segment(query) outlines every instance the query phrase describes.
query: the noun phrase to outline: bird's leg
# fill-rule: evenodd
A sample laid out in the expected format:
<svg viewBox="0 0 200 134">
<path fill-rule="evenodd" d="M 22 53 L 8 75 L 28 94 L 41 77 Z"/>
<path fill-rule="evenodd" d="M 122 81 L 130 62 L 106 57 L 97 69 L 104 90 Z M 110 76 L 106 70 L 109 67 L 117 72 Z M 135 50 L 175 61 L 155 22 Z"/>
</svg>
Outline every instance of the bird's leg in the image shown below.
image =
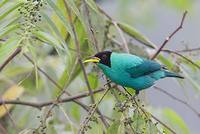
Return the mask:
<svg viewBox="0 0 200 134">
<path fill-rule="evenodd" d="M 138 96 L 139 94 L 139 90 L 135 90 L 135 95 Z"/>
<path fill-rule="evenodd" d="M 129 93 L 127 89 L 123 86 L 122 86 L 126 93 L 127 93 L 131 96 L 132 96 L 131 93 Z"/>
<path fill-rule="evenodd" d="M 107 79 L 107 83 L 104 84 L 104 88 L 107 84 L 108 86 L 112 81 Z"/>
</svg>

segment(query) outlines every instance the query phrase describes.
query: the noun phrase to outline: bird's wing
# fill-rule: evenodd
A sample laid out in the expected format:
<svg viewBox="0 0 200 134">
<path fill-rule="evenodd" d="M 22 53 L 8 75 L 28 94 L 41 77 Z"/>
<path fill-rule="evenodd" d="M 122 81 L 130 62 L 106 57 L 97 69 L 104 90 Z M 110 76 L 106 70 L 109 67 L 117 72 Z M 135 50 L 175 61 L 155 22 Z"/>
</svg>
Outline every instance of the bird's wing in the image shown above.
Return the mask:
<svg viewBox="0 0 200 134">
<path fill-rule="evenodd" d="M 132 78 L 134 78 L 142 76 L 147 75 L 156 71 L 160 70 L 162 67 L 161 65 L 154 61 L 149 60 L 145 59 L 143 59 L 143 61 L 139 64 L 135 66 L 134 64 L 132 67 L 129 66 L 126 71 L 129 73 Z"/>
</svg>

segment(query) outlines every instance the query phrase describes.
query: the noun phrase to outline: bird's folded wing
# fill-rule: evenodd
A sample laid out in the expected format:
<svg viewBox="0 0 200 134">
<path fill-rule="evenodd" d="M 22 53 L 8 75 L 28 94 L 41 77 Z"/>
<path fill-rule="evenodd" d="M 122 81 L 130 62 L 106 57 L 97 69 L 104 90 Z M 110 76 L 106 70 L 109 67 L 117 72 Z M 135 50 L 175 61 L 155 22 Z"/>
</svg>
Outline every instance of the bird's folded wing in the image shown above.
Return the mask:
<svg viewBox="0 0 200 134">
<path fill-rule="evenodd" d="M 150 74 L 161 69 L 161 65 L 154 61 L 144 59 L 143 62 L 142 62 L 139 64 L 135 66 L 135 64 L 134 64 L 131 66 L 130 64 L 126 71 L 129 73 L 132 78 L 134 78 Z"/>
</svg>

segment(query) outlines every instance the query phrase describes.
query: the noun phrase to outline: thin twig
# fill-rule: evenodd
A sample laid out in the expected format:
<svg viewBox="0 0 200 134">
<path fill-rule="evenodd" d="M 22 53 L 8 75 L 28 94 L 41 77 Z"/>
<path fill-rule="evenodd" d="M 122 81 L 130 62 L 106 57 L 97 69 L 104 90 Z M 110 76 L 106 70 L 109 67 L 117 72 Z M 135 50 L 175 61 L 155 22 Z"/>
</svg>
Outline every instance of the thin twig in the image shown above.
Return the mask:
<svg viewBox="0 0 200 134">
<path fill-rule="evenodd" d="M 5 127 L 0 123 L 0 131 L 1 129 L 0 133 L 1 132 L 4 134 L 8 134 L 8 133 Z"/>
<path fill-rule="evenodd" d="M 74 37 L 74 40 L 77 51 L 77 55 L 78 61 L 80 65 L 83 72 L 84 77 L 85 81 L 86 84 L 90 93 L 90 96 L 93 104 L 95 104 L 95 101 L 93 93 L 90 85 L 88 79 L 85 69 L 85 68 L 82 61 L 80 50 L 80 45 L 76 31 L 76 29 L 73 23 L 72 18 L 72 14 L 70 8 L 68 6 L 67 2 L 64 0 L 64 3 L 68 14 L 68 18 L 70 25 L 71 26 Z M 97 109 L 97 110 L 100 115 L 100 117 L 102 121 L 106 128 L 107 126 L 108 128 L 108 124 L 102 115 L 98 108 Z"/>
<path fill-rule="evenodd" d="M 117 22 L 113 20 L 112 21 L 113 25 L 114 25 L 119 33 L 121 38 L 123 42 L 124 47 L 126 52 L 129 53 L 130 52 L 128 46 L 128 44 L 121 29 L 119 27 Z"/>
<path fill-rule="evenodd" d="M 62 86 L 61 86 L 54 80 L 44 71 L 38 66 L 36 66 L 39 71 L 46 77 L 47 77 L 47 79 L 51 81 L 58 89 L 64 92 L 68 95 L 71 96 L 71 94 L 66 91 L 63 90 Z M 87 110 L 87 107 L 85 106 L 86 105 L 76 100 L 73 101 L 82 107 L 86 110 Z M 23 54 L 26 58 L 26 59 L 34 65 L 34 61 L 27 55 L 25 53 Z"/>
<path fill-rule="evenodd" d="M 155 59 L 157 56 L 165 46 L 176 33 L 181 29 L 182 29 L 185 18 L 187 14 L 187 11 L 185 11 L 181 20 L 181 22 L 177 29 L 174 30 L 165 40 L 160 47 L 155 53 L 152 57 L 151 59 Z"/>
<path fill-rule="evenodd" d="M 45 107 L 51 105 L 55 103 L 55 100 L 51 100 L 51 101 L 36 103 L 38 102 L 30 102 L 18 100 L 1 100 L 0 103 L 0 105 L 6 104 L 10 104 L 21 105 L 28 106 L 40 109 L 43 107 Z M 74 101 L 76 100 L 90 96 L 89 92 L 84 92 L 86 93 L 82 93 L 74 96 L 70 96 L 59 100 L 58 104 L 68 102 Z M 93 94 L 95 94 L 101 92 L 105 90 L 104 88 L 99 88 L 101 89 L 95 90 L 94 89 Z"/>
<path fill-rule="evenodd" d="M 147 113 L 150 114 L 151 117 L 158 122 L 163 126 L 168 129 L 168 130 L 174 134 L 175 134 L 177 133 L 173 130 L 159 119 L 149 112 Z M 146 116 L 148 115 L 146 114 L 147 112 L 145 109 L 140 106 L 139 105 L 135 99 L 134 97 L 133 99 L 135 103 L 138 107 L 145 115 Z"/>
<path fill-rule="evenodd" d="M 85 127 L 86 127 L 89 122 L 91 118 L 94 114 L 99 105 L 102 101 L 110 89 L 111 88 L 107 88 L 106 90 L 100 99 L 96 104 L 94 104 L 91 110 L 90 112 L 89 110 L 89 115 L 86 117 L 81 126 L 79 130 L 78 131 L 79 134 L 81 134 L 81 132 L 83 132 Z"/>
<path fill-rule="evenodd" d="M 21 47 L 17 47 L 15 51 L 10 55 L 0 67 L 0 73 L 6 65 L 12 60 L 21 52 L 22 48 Z"/>
<path fill-rule="evenodd" d="M 113 24 L 114 21 L 112 17 L 110 16 L 103 10 L 97 5 L 98 10 L 106 17 L 107 17 L 107 18 L 109 21 L 109 23 Z M 136 38 L 133 38 L 140 43 L 153 49 L 156 49 L 157 47 L 157 46 L 149 44 L 146 42 L 142 40 L 140 40 Z M 116 22 L 118 27 L 121 28 L 119 24 L 115 21 Z"/>
<path fill-rule="evenodd" d="M 178 50 L 175 52 L 182 53 L 187 52 L 191 52 L 200 51 L 200 47 L 198 48 L 194 48 L 188 49 Z"/>
<path fill-rule="evenodd" d="M 138 104 L 135 98 L 135 95 L 134 97 L 129 95 L 136 105 L 142 112 L 148 119 L 148 117 L 147 113 L 155 120 L 160 123 L 160 124 L 166 128 L 171 132 L 174 134 L 176 134 L 176 132 L 169 127 L 164 123 L 152 114 L 149 112 L 148 112 Z M 125 94 L 125 93 L 118 89 L 118 91 L 119 91 L 124 94 Z M 124 87 L 123 88 L 126 90 Z"/>
<path fill-rule="evenodd" d="M 163 89 L 159 87 L 154 86 L 155 89 L 161 92 L 175 100 L 183 104 L 193 111 L 198 117 L 200 117 L 200 113 L 185 101 L 178 98 L 172 94 L 169 93 Z"/>
<path fill-rule="evenodd" d="M 82 69 L 84 75 L 85 81 L 89 91 L 91 94 L 91 99 L 93 103 L 94 101 L 94 97 L 92 93 L 92 92 L 87 76 L 82 60 L 80 52 L 80 43 L 79 43 L 75 27 L 73 24 L 72 18 L 72 14 L 70 8 L 68 6 L 67 2 L 64 0 L 63 0 L 66 8 L 67 9 L 68 17 L 69 22 L 72 29 L 73 34 L 74 38 L 75 46 L 76 46 L 77 54 L 78 61 Z"/>
<path fill-rule="evenodd" d="M 97 5 L 98 10 L 108 18 L 110 22 L 111 23 L 115 26 L 117 30 L 120 35 L 121 39 L 122 39 L 125 51 L 128 53 L 130 52 L 128 46 L 128 44 L 125 38 L 123 33 L 118 24 L 117 21 L 116 21 L 111 17 L 103 10 Z"/>
<path fill-rule="evenodd" d="M 171 50 L 165 49 L 161 51 L 163 51 L 164 52 L 174 54 L 182 58 L 190 63 L 199 69 L 200 69 L 200 65 L 199 65 L 193 61 L 179 53 Z"/>
<path fill-rule="evenodd" d="M 8 114 L 9 119 L 10 119 L 13 126 L 17 131 L 17 126 L 14 119 L 13 118 L 9 111 L 9 110 L 6 105 L 5 102 L 4 102 L 2 97 L 0 97 L 0 101 L 2 101 L 2 104 L 6 112 L 6 114 Z"/>
<path fill-rule="evenodd" d="M 94 30 L 91 20 L 89 16 L 90 16 L 89 8 L 85 1 L 86 0 L 82 0 L 83 4 L 85 8 L 87 20 L 88 21 L 89 29 L 91 37 L 93 43 L 93 47 L 94 45 L 97 51 L 98 53 L 100 49 L 98 43 L 98 42 L 95 36 Z"/>
<path fill-rule="evenodd" d="M 52 82 L 55 86 L 61 90 L 63 90 L 61 86 L 54 80 L 44 71 L 40 68 L 41 67 L 36 66 L 40 72 Z M 84 109 L 87 111 L 89 111 L 89 107 L 81 102 L 77 100 L 71 100 L 74 102 L 79 105 Z M 27 58 L 27 60 L 33 64 L 34 66 L 34 61 L 28 56 L 26 54 L 22 54 Z M 68 95 L 70 96 L 72 95 L 68 92 L 66 91 L 62 91 L 64 92 Z M 52 101 L 53 102 L 49 105 L 55 104 L 54 105 L 56 104 L 56 100 Z M 100 115 L 99 111 L 96 112 Z M 37 104 L 35 108 L 38 108 L 40 107 L 37 107 Z M 34 105 L 33 106 L 34 108 Z"/>
</svg>

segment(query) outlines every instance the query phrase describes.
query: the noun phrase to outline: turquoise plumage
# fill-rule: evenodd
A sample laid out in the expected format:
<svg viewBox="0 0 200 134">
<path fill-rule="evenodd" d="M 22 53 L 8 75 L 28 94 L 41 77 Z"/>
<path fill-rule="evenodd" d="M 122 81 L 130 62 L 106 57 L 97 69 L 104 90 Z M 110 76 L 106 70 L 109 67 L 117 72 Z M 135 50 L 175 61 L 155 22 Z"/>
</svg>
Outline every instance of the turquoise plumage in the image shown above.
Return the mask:
<svg viewBox="0 0 200 134">
<path fill-rule="evenodd" d="M 183 77 L 175 73 L 169 71 L 158 63 L 154 61 L 139 57 L 134 55 L 124 53 L 120 53 L 105 51 L 103 52 L 98 53 L 93 57 L 97 57 L 99 60 L 97 63 L 98 67 L 101 68 L 105 75 L 112 81 L 122 86 L 127 87 L 133 88 L 134 90 L 139 91 L 147 88 L 152 86 L 157 80 L 167 77 L 174 77 L 183 78 Z"/>
</svg>

